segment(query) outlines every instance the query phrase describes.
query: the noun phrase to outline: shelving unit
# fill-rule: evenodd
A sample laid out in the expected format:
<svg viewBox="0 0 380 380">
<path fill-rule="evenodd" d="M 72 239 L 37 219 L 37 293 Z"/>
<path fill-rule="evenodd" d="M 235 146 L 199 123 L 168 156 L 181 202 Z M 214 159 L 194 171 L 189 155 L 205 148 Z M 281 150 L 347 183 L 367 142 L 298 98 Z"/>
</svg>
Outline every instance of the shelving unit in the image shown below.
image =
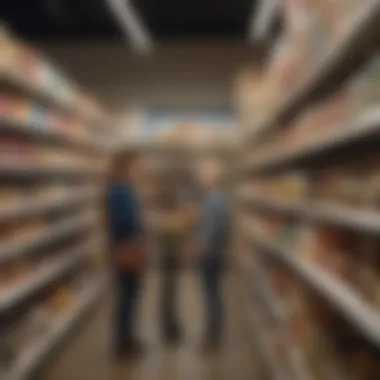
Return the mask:
<svg viewBox="0 0 380 380">
<path fill-rule="evenodd" d="M 85 190 L 78 193 L 79 194 L 59 196 L 48 201 L 42 197 L 38 197 L 30 201 L 24 203 L 17 201 L 6 205 L 0 212 L 0 222 L 4 222 L 34 217 L 63 209 L 68 209 L 76 207 L 82 207 L 93 202 L 95 203 L 99 200 L 100 196 L 99 192 L 91 189 Z"/>
<path fill-rule="evenodd" d="M 380 136 L 380 112 L 376 109 L 366 110 L 356 120 L 336 126 L 333 130 L 314 139 L 292 149 L 288 149 L 284 147 L 283 151 L 271 152 L 268 154 L 246 163 L 243 170 L 252 173 L 273 173 L 300 167 L 309 167 L 317 163 L 326 162 L 329 157 L 331 161 L 339 159 L 339 156 L 344 158 L 344 153 L 350 152 L 354 149 L 363 147 L 363 144 L 376 144 Z"/>
<path fill-rule="evenodd" d="M 34 373 L 39 366 L 51 352 L 70 332 L 76 324 L 90 309 L 99 299 L 103 293 L 107 285 L 107 278 L 100 278 L 89 285 L 82 293 L 78 295 L 78 299 L 75 306 L 67 314 L 56 321 L 49 334 L 36 343 L 33 347 L 26 349 L 16 365 L 6 377 L 5 380 L 24 380 Z"/>
<path fill-rule="evenodd" d="M 289 353 L 287 367 L 292 368 L 290 378 L 300 380 L 339 379 L 374 379 L 380 376 L 378 361 L 380 353 L 380 306 L 377 292 L 380 286 L 379 258 L 380 214 L 378 207 L 380 188 L 378 184 L 380 121 L 378 109 L 380 62 L 376 60 L 378 27 L 380 19 L 380 1 L 366 1 L 350 9 L 341 2 L 327 2 L 322 10 L 317 4 L 300 5 L 294 0 L 291 7 L 283 6 L 285 24 L 283 57 L 273 56 L 262 76 L 270 94 L 281 93 L 281 102 L 277 98 L 259 115 L 260 106 L 253 105 L 260 123 L 251 122 L 252 128 L 243 132 L 242 150 L 234 176 L 234 181 L 239 242 L 246 254 L 254 258 L 254 268 L 244 268 L 246 274 L 256 279 L 255 287 L 261 294 L 246 314 L 249 321 L 264 308 L 272 315 L 270 319 L 275 326 L 269 327 L 253 324 L 253 333 L 262 336 L 267 328 L 282 330 Z M 276 352 L 270 352 L 271 357 L 266 360 L 274 380 L 278 378 L 278 367 L 281 361 Z M 275 86 L 273 78 L 289 81 L 290 74 L 297 79 L 283 88 Z M 366 375 L 360 376 L 360 364 L 354 365 L 359 355 L 366 363 Z M 307 50 L 305 41 L 314 41 L 320 52 Z M 247 126 L 246 111 L 243 107 L 242 124 Z M 264 358 L 269 351 L 259 342 Z M 319 347 L 318 356 L 311 347 Z M 307 70 L 301 70 L 301 61 Z"/>
<path fill-rule="evenodd" d="M 364 60 L 370 56 L 375 47 L 374 43 L 380 15 L 380 2 L 376 0 L 372 0 L 363 3 L 352 23 L 348 29 L 338 41 L 331 46 L 305 79 L 294 89 L 292 89 L 290 94 L 280 106 L 268 120 L 255 127 L 255 131 L 250 134 L 251 142 L 260 137 L 261 134 L 266 133 L 283 125 L 283 121 L 291 118 L 305 109 L 306 105 L 314 100 L 318 97 L 332 91 L 336 86 L 344 81 Z"/>
<path fill-rule="evenodd" d="M 12 118 L 0 117 L 0 132 L 5 133 L 12 133 L 32 139 L 49 141 L 75 147 L 86 149 L 90 151 L 101 152 L 107 153 L 107 148 L 104 143 L 99 141 L 100 139 L 95 136 L 89 138 L 85 138 L 81 136 L 71 136 L 62 131 L 52 129 L 42 123 L 30 122 L 23 122 L 10 119 Z"/>
<path fill-rule="evenodd" d="M 46 58 L 12 36 L 6 30 L 0 30 L 0 49 L 2 53 L 0 60 L 0 180 L 1 184 L 0 199 L 0 351 L 8 356 L 2 358 L 0 366 L 0 378 L 8 380 L 28 380 L 56 345 L 62 341 L 74 325 L 99 298 L 106 286 L 105 269 L 101 264 L 106 240 L 102 228 L 101 205 L 110 149 L 114 143 L 113 131 L 107 128 L 107 117 L 98 104 L 89 98 L 70 81 Z M 21 340 L 22 346 L 16 344 Z"/>
<path fill-rule="evenodd" d="M 245 233 L 252 241 L 255 244 L 268 253 L 274 255 L 287 265 L 291 269 L 301 276 L 305 281 L 313 287 L 332 303 L 332 305 L 340 309 L 349 319 L 353 321 L 363 334 L 378 345 L 380 342 L 380 314 L 363 300 L 359 294 L 357 294 L 346 285 L 338 281 L 317 267 L 300 261 L 294 258 L 294 253 L 290 252 L 283 248 L 271 242 L 270 237 L 266 237 L 264 231 L 257 231 L 256 225 L 252 228 L 246 221 L 242 227 Z"/>
<path fill-rule="evenodd" d="M 61 276 L 80 261 L 84 259 L 89 252 L 100 243 L 99 239 L 90 243 L 86 243 L 76 249 L 61 253 L 63 257 L 62 258 L 54 259 L 37 269 L 35 273 L 16 286 L 11 289 L 0 292 L 0 314 L 12 308 L 35 293 L 40 289 L 55 280 Z"/>
<path fill-rule="evenodd" d="M 364 233 L 376 235 L 380 233 L 380 215 L 376 212 L 372 210 L 362 210 L 331 203 L 289 201 L 277 199 L 242 191 L 240 195 L 241 200 L 257 210 L 263 210 L 267 212 L 282 214 L 287 215 L 309 221 L 321 223 L 328 225 L 337 226 Z"/>
</svg>

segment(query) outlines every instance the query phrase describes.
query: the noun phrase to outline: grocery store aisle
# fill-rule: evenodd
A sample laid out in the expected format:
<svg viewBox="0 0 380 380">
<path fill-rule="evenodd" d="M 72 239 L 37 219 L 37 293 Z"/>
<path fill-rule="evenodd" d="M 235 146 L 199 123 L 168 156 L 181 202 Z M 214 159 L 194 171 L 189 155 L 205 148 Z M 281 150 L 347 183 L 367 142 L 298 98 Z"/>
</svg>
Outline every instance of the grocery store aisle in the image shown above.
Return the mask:
<svg viewBox="0 0 380 380">
<path fill-rule="evenodd" d="M 39 380 L 119 380 L 169 380 L 173 379 L 190 380 L 234 379 L 238 380 L 253 379 L 261 379 L 255 376 L 255 368 L 253 348 L 244 330 L 243 316 L 240 311 L 242 307 L 236 307 L 237 297 L 237 279 L 233 274 L 226 275 L 224 283 L 227 303 L 227 331 L 225 343 L 218 353 L 205 355 L 200 352 L 200 343 L 202 336 L 202 299 L 199 295 L 199 280 L 194 272 L 186 271 L 181 277 L 181 290 L 180 311 L 185 329 L 185 338 L 183 343 L 175 348 L 166 347 L 161 345 L 156 321 L 159 278 L 158 272 L 151 272 L 147 276 L 142 308 L 141 327 L 141 333 L 149 348 L 148 354 L 140 361 L 121 364 L 116 364 L 110 359 L 109 350 L 109 322 L 111 301 L 109 296 L 104 301 L 90 322 L 59 357 L 55 359 L 39 378 Z"/>
</svg>

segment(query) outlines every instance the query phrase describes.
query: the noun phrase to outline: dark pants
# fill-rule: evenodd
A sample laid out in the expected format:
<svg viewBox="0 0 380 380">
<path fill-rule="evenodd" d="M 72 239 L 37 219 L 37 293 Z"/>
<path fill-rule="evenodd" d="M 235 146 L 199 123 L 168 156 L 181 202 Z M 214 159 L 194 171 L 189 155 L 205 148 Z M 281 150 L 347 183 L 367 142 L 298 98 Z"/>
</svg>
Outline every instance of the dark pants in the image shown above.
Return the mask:
<svg viewBox="0 0 380 380">
<path fill-rule="evenodd" d="M 165 338 L 172 339 L 178 338 L 180 332 L 180 328 L 178 318 L 178 285 L 180 266 L 180 261 L 177 254 L 169 252 L 164 254 L 162 262 L 162 275 L 160 291 L 160 318 L 161 330 Z"/>
<path fill-rule="evenodd" d="M 223 330 L 224 316 L 221 281 L 222 277 L 222 271 L 218 264 L 218 266 L 206 266 L 202 268 L 202 279 L 206 313 L 206 336 L 208 340 L 218 341 L 222 338 Z"/>
<path fill-rule="evenodd" d="M 116 284 L 117 288 L 116 311 L 116 329 L 115 333 L 116 335 L 115 340 L 118 347 L 134 343 L 135 342 L 136 322 L 137 307 L 139 292 L 141 281 L 141 274 L 124 274 L 118 276 Z"/>
</svg>

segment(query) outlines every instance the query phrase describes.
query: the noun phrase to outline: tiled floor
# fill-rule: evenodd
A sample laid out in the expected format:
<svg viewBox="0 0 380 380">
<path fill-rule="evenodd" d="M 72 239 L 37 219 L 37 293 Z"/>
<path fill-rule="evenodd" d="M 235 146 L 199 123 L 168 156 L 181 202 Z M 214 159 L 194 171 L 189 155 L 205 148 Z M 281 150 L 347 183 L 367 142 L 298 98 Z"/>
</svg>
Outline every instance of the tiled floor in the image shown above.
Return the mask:
<svg viewBox="0 0 380 380">
<path fill-rule="evenodd" d="M 110 351 L 110 315 L 112 303 L 112 299 L 106 299 L 94 314 L 90 322 L 79 331 L 77 335 L 60 356 L 54 359 L 38 378 L 40 380 L 181 380 L 244 380 L 248 379 L 261 380 L 261 376 L 255 374 L 256 363 L 252 342 L 247 335 L 242 318 L 241 308 L 238 303 L 236 284 L 238 280 L 232 275 L 225 276 L 225 290 L 227 314 L 227 333 L 223 348 L 218 353 L 206 356 L 200 352 L 199 347 L 202 336 L 202 300 L 199 290 L 198 277 L 191 271 L 182 274 L 180 281 L 180 309 L 185 333 L 184 342 L 175 348 L 166 347 L 160 343 L 159 334 L 156 321 L 157 311 L 157 294 L 159 283 L 159 274 L 153 272 L 147 275 L 141 310 L 141 335 L 148 348 L 148 353 L 142 360 L 123 364 L 117 364 L 111 360 Z"/>
</svg>

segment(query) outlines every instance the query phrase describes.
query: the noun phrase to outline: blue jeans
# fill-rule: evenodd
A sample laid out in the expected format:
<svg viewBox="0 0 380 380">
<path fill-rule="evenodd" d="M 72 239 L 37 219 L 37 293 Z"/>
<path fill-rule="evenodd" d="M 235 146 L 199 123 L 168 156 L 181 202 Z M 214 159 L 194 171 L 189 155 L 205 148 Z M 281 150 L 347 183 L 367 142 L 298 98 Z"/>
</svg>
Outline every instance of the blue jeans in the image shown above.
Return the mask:
<svg viewBox="0 0 380 380">
<path fill-rule="evenodd" d="M 218 265 L 214 267 L 205 265 L 201 268 L 202 274 L 203 291 L 205 300 L 206 318 L 206 335 L 209 340 L 219 341 L 222 337 L 224 325 L 224 312 L 221 282 L 222 276 L 222 268 Z"/>
<path fill-rule="evenodd" d="M 141 281 L 141 275 L 133 273 L 134 274 L 128 274 L 118 275 L 116 283 L 117 288 L 116 311 L 115 316 L 116 321 L 115 342 L 118 348 L 125 345 L 135 343 L 136 323 L 137 306 L 138 302 L 139 292 Z"/>
</svg>

